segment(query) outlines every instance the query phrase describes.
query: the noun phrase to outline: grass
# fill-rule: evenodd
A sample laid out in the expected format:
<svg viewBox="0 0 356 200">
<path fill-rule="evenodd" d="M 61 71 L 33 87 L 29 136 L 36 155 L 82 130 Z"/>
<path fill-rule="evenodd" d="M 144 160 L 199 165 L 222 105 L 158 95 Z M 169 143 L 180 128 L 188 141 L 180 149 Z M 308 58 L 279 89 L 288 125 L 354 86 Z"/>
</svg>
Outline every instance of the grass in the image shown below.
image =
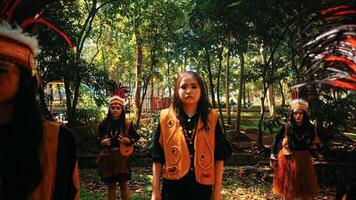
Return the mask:
<svg viewBox="0 0 356 200">
<path fill-rule="evenodd" d="M 264 199 L 273 200 L 278 199 L 271 191 L 272 178 L 270 169 L 265 167 L 250 167 L 228 166 L 230 167 L 225 167 L 223 181 L 222 195 L 224 200 L 248 200 L 252 199 L 257 200 L 266 200 Z M 106 194 L 106 186 L 101 182 L 96 169 L 81 169 L 80 172 L 81 185 L 80 190 L 80 199 L 85 200 L 102 200 L 107 199 Z M 152 176 L 151 167 L 133 167 L 132 179 L 129 184 L 132 200 L 147 200 L 151 199 L 152 185 L 151 187 Z M 241 130 L 257 130 L 258 126 L 259 112 L 242 112 L 241 123 Z M 334 199 L 335 192 L 335 188 L 321 188 L 321 195 L 316 199 Z M 344 134 L 355 141 L 356 141 L 356 133 L 349 130 Z M 232 123 L 236 123 L 236 113 L 233 113 Z M 269 130 L 264 130 L 264 133 L 269 133 Z M 226 117 L 226 113 L 222 114 Z M 267 117 L 270 114 L 266 113 Z M 120 196 L 118 191 L 118 198 Z"/>
<path fill-rule="evenodd" d="M 249 199 L 253 196 L 253 199 L 266 199 L 264 198 L 258 198 L 258 196 L 264 197 L 273 195 L 270 192 L 270 183 L 265 182 L 257 180 L 258 176 L 259 175 L 249 172 L 245 174 L 241 173 L 236 173 L 240 171 L 240 168 L 236 167 L 226 167 L 223 182 L 224 188 L 223 186 L 222 193 L 223 199 L 236 199 L 236 197 L 240 197 L 237 199 Z M 97 174 L 95 169 L 81 169 L 80 172 L 81 182 L 80 195 L 80 199 L 85 200 L 102 200 L 106 199 L 106 188 L 101 182 Z M 130 199 L 135 200 L 149 200 L 151 197 L 151 193 L 152 189 L 151 185 L 152 177 L 151 173 L 150 168 L 144 168 L 138 167 L 133 169 L 132 178 L 129 184 L 131 195 Z M 252 178 L 248 176 L 256 176 Z M 118 199 L 120 195 L 118 191 Z"/>
<path fill-rule="evenodd" d="M 106 186 L 102 183 L 99 177 L 96 169 L 80 169 L 80 179 L 81 183 L 80 190 L 80 200 L 106 200 L 107 198 Z M 152 188 L 151 184 L 152 180 L 151 170 L 148 166 L 148 168 L 133 168 L 132 179 L 129 183 L 130 190 L 131 194 L 130 200 L 146 200 L 150 199 Z M 117 195 L 118 199 L 120 195 L 119 189 Z"/>
<path fill-rule="evenodd" d="M 250 112 L 241 112 L 241 130 L 250 130 L 257 131 L 258 129 L 258 123 L 260 115 L 260 112 L 252 111 L 248 111 Z M 234 126 L 236 124 L 236 120 L 237 116 L 236 117 L 236 112 L 233 112 L 231 115 L 231 122 Z M 223 112 L 224 120 L 225 123 L 227 123 L 227 113 L 225 112 Z M 263 132 L 267 134 L 271 133 L 270 132 L 268 129 L 264 129 L 263 127 Z M 277 128 L 273 128 L 272 132 L 277 132 L 279 128 L 279 127 Z M 266 111 L 265 116 L 268 117 L 269 115 L 268 111 L 267 113 Z"/>
<path fill-rule="evenodd" d="M 280 199 L 275 195 L 271 191 L 272 183 L 272 173 L 270 168 L 265 166 L 226 166 L 224 172 L 222 194 L 222 199 L 227 200 L 273 200 Z M 80 175 L 81 179 L 80 198 L 82 200 L 102 200 L 106 199 L 106 187 L 103 185 L 98 177 L 95 169 L 80 169 Z M 152 179 L 150 167 L 133 167 L 132 179 L 129 184 L 131 195 L 130 200 L 147 200 L 151 199 L 151 193 L 152 189 L 151 184 Z M 322 187 L 321 189 L 321 193 L 316 199 L 320 200 L 323 199 L 333 199 L 335 193 L 335 189 Z M 119 191 L 117 197 L 119 200 Z"/>
</svg>

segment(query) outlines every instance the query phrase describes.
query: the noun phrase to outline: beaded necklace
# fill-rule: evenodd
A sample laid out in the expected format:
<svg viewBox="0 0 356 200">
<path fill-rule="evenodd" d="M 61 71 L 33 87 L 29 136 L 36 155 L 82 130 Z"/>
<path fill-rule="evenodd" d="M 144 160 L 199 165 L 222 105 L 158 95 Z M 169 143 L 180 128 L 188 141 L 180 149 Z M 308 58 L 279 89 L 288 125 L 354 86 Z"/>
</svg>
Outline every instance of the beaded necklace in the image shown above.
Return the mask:
<svg viewBox="0 0 356 200">
<path fill-rule="evenodd" d="M 298 140 L 296 141 L 300 141 L 304 139 L 305 138 L 305 134 L 304 133 L 301 135 L 299 135 L 296 131 L 294 134 L 296 139 Z"/>
<path fill-rule="evenodd" d="M 196 134 L 196 130 L 197 122 L 199 120 L 195 120 L 195 122 L 193 130 L 189 130 L 189 131 L 185 128 L 183 128 L 183 132 L 186 140 L 189 144 L 193 144 L 194 139 Z M 188 133 L 188 131 L 190 133 L 190 137 Z"/>
<path fill-rule="evenodd" d="M 111 130 L 110 133 L 111 138 L 116 138 L 118 135 L 118 131 L 116 128 L 116 131 Z"/>
</svg>

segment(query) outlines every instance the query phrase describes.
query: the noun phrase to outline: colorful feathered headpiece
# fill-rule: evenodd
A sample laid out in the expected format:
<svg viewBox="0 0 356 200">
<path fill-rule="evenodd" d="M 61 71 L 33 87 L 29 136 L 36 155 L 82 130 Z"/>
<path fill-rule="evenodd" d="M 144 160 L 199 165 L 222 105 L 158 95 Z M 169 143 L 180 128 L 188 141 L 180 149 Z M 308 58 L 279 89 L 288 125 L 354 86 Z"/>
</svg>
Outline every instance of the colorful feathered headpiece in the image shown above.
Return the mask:
<svg viewBox="0 0 356 200">
<path fill-rule="evenodd" d="M 356 17 L 356 8 L 350 5 L 340 5 L 320 11 L 318 17 L 324 23 L 325 31 L 314 37 L 303 46 L 306 53 L 304 56 L 304 60 L 302 64 L 305 68 L 306 75 L 310 78 L 307 82 L 302 83 L 293 87 L 301 87 L 307 84 L 317 83 L 326 84 L 335 87 L 352 90 L 356 90 L 356 23 L 355 25 Z"/>
<path fill-rule="evenodd" d="M 74 47 L 72 43 L 66 35 L 47 20 L 43 18 L 43 12 L 46 6 L 59 0 L 39 0 L 35 1 L 27 0 L 0 0 L 0 57 L 3 59 L 9 60 L 21 65 L 30 71 L 35 72 L 36 68 L 35 60 L 34 58 L 39 50 L 37 38 L 24 31 L 28 29 L 29 25 L 36 23 L 45 25 L 52 30 L 53 30 L 60 34 L 72 48 Z"/>
<path fill-rule="evenodd" d="M 302 98 L 306 98 L 307 96 L 307 92 L 308 92 L 306 88 L 293 88 L 291 92 L 292 94 L 292 100 L 290 103 L 290 107 L 292 111 L 298 110 L 300 109 L 306 111 L 304 112 L 308 112 L 309 106 L 308 102 Z"/>
<path fill-rule="evenodd" d="M 123 86 L 119 86 L 113 93 L 111 98 L 109 100 L 109 106 L 111 106 L 113 104 L 118 104 L 122 106 L 125 106 L 126 102 L 125 100 L 129 91 L 127 87 Z"/>
<path fill-rule="evenodd" d="M 308 102 L 302 99 L 295 99 L 293 100 L 292 100 L 290 104 L 291 108 L 292 111 L 299 110 L 305 110 L 303 111 L 308 112 L 308 108 L 309 106 Z"/>
</svg>

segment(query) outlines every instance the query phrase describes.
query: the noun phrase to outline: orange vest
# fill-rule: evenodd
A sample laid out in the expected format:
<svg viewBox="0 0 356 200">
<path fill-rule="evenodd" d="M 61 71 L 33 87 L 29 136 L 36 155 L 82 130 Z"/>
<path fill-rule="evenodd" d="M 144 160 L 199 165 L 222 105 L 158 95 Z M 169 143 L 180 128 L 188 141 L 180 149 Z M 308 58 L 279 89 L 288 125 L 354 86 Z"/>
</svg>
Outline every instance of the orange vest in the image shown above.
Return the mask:
<svg viewBox="0 0 356 200">
<path fill-rule="evenodd" d="M 44 127 L 43 134 L 43 140 L 42 145 L 40 149 L 40 155 L 42 171 L 42 178 L 37 186 L 34 191 L 30 199 L 33 200 L 49 200 L 53 199 L 53 194 L 55 185 L 57 165 L 57 153 L 59 130 L 60 124 L 54 122 L 48 121 L 44 121 L 43 126 Z M 79 192 L 79 184 L 78 168 L 77 163 L 73 172 L 73 177 L 72 177 L 74 185 Z M 79 199 L 79 193 L 78 191 L 74 199 Z"/>
<path fill-rule="evenodd" d="M 182 127 L 172 108 L 162 110 L 160 116 L 160 133 L 159 144 L 163 147 L 165 159 L 163 177 L 170 180 L 178 180 L 188 173 L 191 165 L 190 153 L 185 139 Z M 215 133 L 215 129 L 218 117 L 216 110 L 212 110 L 208 115 L 208 130 L 203 129 L 203 121 L 199 118 L 197 126 L 197 130 L 194 142 L 195 155 L 194 156 L 194 164 L 196 181 L 205 185 L 214 185 L 214 176 L 215 174 L 214 169 Z"/>
</svg>

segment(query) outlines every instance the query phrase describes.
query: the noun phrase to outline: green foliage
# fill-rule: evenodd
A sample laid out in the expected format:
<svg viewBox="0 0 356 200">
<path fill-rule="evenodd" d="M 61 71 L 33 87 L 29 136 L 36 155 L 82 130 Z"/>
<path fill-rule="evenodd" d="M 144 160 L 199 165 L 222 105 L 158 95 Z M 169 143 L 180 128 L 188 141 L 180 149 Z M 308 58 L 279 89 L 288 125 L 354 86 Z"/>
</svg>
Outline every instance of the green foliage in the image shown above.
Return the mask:
<svg viewBox="0 0 356 200">
<path fill-rule="evenodd" d="M 312 119 L 316 120 L 319 127 L 325 130 L 326 134 L 332 135 L 336 135 L 341 133 L 350 128 L 355 126 L 356 116 L 355 117 L 356 103 L 356 94 L 351 91 L 347 92 L 339 91 L 335 91 L 335 93 L 321 93 L 322 95 L 320 99 L 315 99 L 310 101 L 311 117 Z"/>
<path fill-rule="evenodd" d="M 152 142 L 153 137 L 159 122 L 159 114 L 158 112 L 154 112 L 151 116 L 142 116 L 141 121 L 141 125 L 138 131 L 141 137 L 141 139 L 139 140 L 137 145 L 143 150 L 147 150 L 151 144 Z"/>
<path fill-rule="evenodd" d="M 128 86 L 133 93 L 136 81 L 146 79 L 155 80 L 149 85 L 159 89 L 158 93 L 159 97 L 172 95 L 167 88 L 172 88 L 176 76 L 187 68 L 198 71 L 207 82 L 211 82 L 207 88 L 213 87 L 215 93 L 219 90 L 220 96 L 225 96 L 226 80 L 230 83 L 230 91 L 237 97 L 239 85 L 238 81 L 241 75 L 241 61 L 237 55 L 243 55 L 245 62 L 244 77 L 247 96 L 258 100 L 267 85 L 279 83 L 290 86 L 303 79 L 304 70 L 300 67 L 303 54 L 301 47 L 305 40 L 316 35 L 321 29 L 320 19 L 315 19 L 315 14 L 327 5 L 340 4 L 335 0 L 324 2 L 316 0 L 286 1 L 271 1 L 259 0 L 253 1 L 221 0 L 181 0 L 177 1 L 157 0 L 153 1 L 141 0 L 119 1 L 86 0 L 74 1 L 58 1 L 44 11 L 44 16 L 65 32 L 75 44 L 77 51 L 73 52 L 59 35 L 41 26 L 36 25 L 36 31 L 39 35 L 41 50 L 38 59 L 45 84 L 54 80 L 65 80 L 66 92 L 70 99 L 70 104 L 75 108 L 74 99 L 77 86 L 83 83 L 92 88 L 92 101 L 80 100 L 78 106 L 77 121 L 88 123 L 102 118 L 103 113 L 99 107 L 106 105 L 112 80 Z M 329 100 L 323 99 L 323 109 L 331 113 L 336 111 L 337 115 L 324 115 L 322 120 L 326 127 L 337 127 L 336 124 L 345 124 L 341 119 L 354 119 L 346 111 L 351 108 L 340 102 L 330 104 Z M 142 72 L 136 75 L 137 47 L 141 45 L 143 53 Z M 278 125 L 279 119 L 266 119 L 263 127 L 271 130 Z M 230 77 L 225 74 L 225 67 L 229 67 Z M 87 98 L 80 90 L 79 95 L 80 99 Z M 223 69 L 218 75 L 221 60 Z M 254 121 L 249 121 L 248 126 L 254 126 Z M 149 139 L 148 130 L 142 130 Z M 216 86 L 219 79 L 221 84 Z M 228 55 L 230 60 L 227 66 Z M 286 94 L 286 100 L 290 95 Z"/>
<path fill-rule="evenodd" d="M 78 104 L 78 108 L 76 114 L 76 118 L 75 120 L 76 124 L 86 125 L 89 124 L 101 121 L 103 119 L 104 119 L 106 114 L 104 112 L 105 107 L 97 104 L 94 98 L 95 94 L 93 90 L 89 87 L 85 85 L 82 85 L 80 89 L 81 96 Z"/>
<path fill-rule="evenodd" d="M 276 113 L 274 117 L 265 117 L 263 123 L 262 121 L 262 125 L 264 129 L 269 131 L 270 134 L 277 132 L 278 129 L 282 126 L 283 122 L 285 122 L 288 116 L 288 112 L 287 108 L 278 107 L 275 111 Z"/>
</svg>

